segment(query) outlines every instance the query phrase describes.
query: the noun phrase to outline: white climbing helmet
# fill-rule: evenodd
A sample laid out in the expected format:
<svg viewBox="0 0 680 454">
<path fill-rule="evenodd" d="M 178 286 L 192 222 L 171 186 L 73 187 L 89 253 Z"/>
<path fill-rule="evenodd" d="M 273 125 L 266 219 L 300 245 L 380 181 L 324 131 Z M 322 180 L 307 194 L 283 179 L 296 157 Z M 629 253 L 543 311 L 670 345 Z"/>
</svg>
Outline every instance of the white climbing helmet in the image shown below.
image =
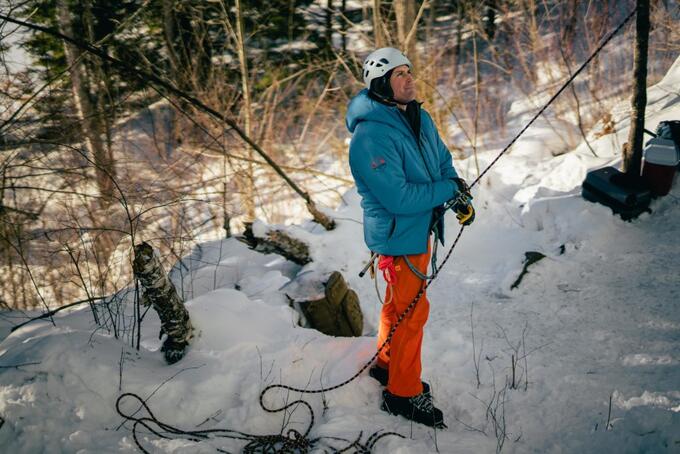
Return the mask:
<svg viewBox="0 0 680 454">
<path fill-rule="evenodd" d="M 363 66 L 363 79 L 367 88 L 370 89 L 371 81 L 382 76 L 392 69 L 404 65 L 408 65 L 412 70 L 412 65 L 408 58 L 399 50 L 391 47 L 387 47 L 374 50 L 365 60 Z"/>
</svg>

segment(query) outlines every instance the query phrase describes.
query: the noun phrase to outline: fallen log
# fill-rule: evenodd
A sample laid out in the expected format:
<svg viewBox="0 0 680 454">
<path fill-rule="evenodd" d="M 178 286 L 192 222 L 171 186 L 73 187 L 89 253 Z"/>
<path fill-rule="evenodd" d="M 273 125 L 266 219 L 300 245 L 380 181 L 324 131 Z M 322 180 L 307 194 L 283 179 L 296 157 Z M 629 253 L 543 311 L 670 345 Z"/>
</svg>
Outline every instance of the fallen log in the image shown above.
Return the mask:
<svg viewBox="0 0 680 454">
<path fill-rule="evenodd" d="M 246 223 L 243 235 L 240 239 L 256 251 L 267 254 L 270 253 L 276 253 L 297 264 L 304 265 L 312 261 L 310 254 L 308 245 L 302 241 L 292 237 L 283 231 L 276 229 L 272 229 L 267 231 L 264 237 L 260 237 L 255 235 L 252 228 L 252 223 Z"/>
</svg>

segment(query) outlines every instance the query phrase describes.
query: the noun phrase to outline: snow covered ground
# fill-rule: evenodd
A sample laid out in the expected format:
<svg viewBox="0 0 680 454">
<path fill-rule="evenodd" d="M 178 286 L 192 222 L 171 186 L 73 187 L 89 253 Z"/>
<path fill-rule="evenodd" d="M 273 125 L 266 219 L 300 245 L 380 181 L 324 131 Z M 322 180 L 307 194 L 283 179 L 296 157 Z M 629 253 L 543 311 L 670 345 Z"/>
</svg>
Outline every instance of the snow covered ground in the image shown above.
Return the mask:
<svg viewBox="0 0 680 454">
<path fill-rule="evenodd" d="M 579 187 L 588 169 L 619 163 L 618 153 L 628 131 L 627 100 L 615 114 L 616 132 L 590 141 L 599 157 L 595 158 L 584 143 L 557 158 L 545 150 L 562 146 L 539 120 L 474 190 L 477 220 L 464 234 L 449 263 L 429 290 L 431 309 L 423 347 L 424 378 L 431 383 L 436 404 L 444 411 L 448 430 L 433 430 L 380 412 L 380 386 L 366 374 L 334 392 L 306 397 L 316 413 L 310 437 L 340 437 L 351 441 L 379 430 L 399 432 L 407 438 L 385 437 L 374 446 L 375 453 L 458 453 L 513 452 L 680 452 L 680 185 L 652 204 L 652 213 L 624 223 L 607 208 L 582 200 Z M 260 434 L 279 434 L 284 426 L 304 432 L 310 421 L 302 406 L 291 415 L 265 413 L 258 404 L 258 394 L 273 382 L 308 388 L 333 385 L 353 375 L 375 351 L 374 336 L 380 307 L 371 279 L 356 276 L 368 257 L 362 239 L 360 201 L 354 189 L 344 195 L 345 204 L 333 212 L 339 227 L 330 233 L 312 224 L 284 227 L 288 232 L 310 243 L 314 260 L 303 269 L 275 255 L 261 256 L 234 239 L 203 244 L 173 271 L 173 280 L 183 291 L 194 326 L 200 331 L 184 360 L 172 366 L 164 365 L 157 336 L 159 324 L 151 310 L 144 322 L 140 352 L 95 326 L 88 308 L 57 315 L 54 323 L 36 321 L 10 334 L 4 321 L 0 354 L 0 443 L 4 452 L 122 452 L 136 450 L 130 427 L 115 411 L 117 396 L 130 391 L 145 399 L 158 419 L 186 430 L 225 428 Z M 299 315 L 289 307 L 286 295 L 314 297 L 319 288 L 313 283 L 337 268 L 359 294 L 365 317 L 364 338 L 333 338 L 297 325 Z M 680 58 L 663 81 L 649 90 L 647 129 L 666 119 L 680 119 Z M 148 451 L 181 453 L 241 450 L 245 441 L 217 439 L 196 443 L 186 439 L 163 440 L 140 428 L 140 440 Z M 511 290 L 527 251 L 539 251 L 547 257 L 532 266 L 517 289 Z M 276 390 L 265 397 L 271 407 L 298 398 Z M 519 128 L 533 112 L 515 104 L 515 126 Z M 452 215 L 447 224 L 449 246 L 458 228 Z M 480 156 L 481 164 L 490 162 L 499 150 L 488 150 Z M 139 408 L 133 400 L 125 399 L 121 407 L 130 413 Z M 513 359 L 517 359 L 515 370 L 516 389 L 510 389 Z M 457 162 L 460 171 L 473 168 L 470 162 Z M 344 447 L 346 442 L 326 440 L 331 446 Z"/>
</svg>

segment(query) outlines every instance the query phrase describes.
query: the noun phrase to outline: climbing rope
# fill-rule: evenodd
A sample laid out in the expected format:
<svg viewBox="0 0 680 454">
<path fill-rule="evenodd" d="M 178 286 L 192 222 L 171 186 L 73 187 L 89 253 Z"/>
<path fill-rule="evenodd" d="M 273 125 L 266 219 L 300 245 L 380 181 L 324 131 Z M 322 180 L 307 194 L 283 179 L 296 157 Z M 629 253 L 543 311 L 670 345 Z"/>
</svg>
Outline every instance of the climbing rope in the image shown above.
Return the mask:
<svg viewBox="0 0 680 454">
<path fill-rule="evenodd" d="M 378 441 L 387 436 L 396 436 L 404 438 L 401 434 L 393 432 L 386 432 L 378 431 L 369 436 L 366 441 L 362 443 L 363 432 L 353 441 L 338 437 L 320 437 L 309 439 L 308 436 L 314 424 L 314 413 L 310 404 L 302 400 L 293 401 L 284 408 L 301 405 L 310 412 L 310 422 L 304 434 L 294 429 L 274 435 L 259 435 L 228 429 L 185 430 L 170 425 L 158 420 L 144 399 L 133 393 L 124 393 L 117 398 L 116 405 L 116 410 L 125 420 L 134 422 L 132 428 L 133 439 L 138 448 L 144 453 L 151 453 L 142 444 L 138 434 L 140 426 L 160 438 L 165 439 L 181 438 L 196 442 L 222 438 L 248 441 L 241 451 L 246 454 L 265 453 L 300 454 L 308 453 L 325 441 L 341 441 L 347 443 L 343 448 L 336 448 L 327 443 L 323 450 L 336 454 L 347 452 L 353 449 L 355 453 L 369 454 Z M 123 399 L 131 399 L 138 403 L 139 409 L 132 413 L 125 413 L 121 407 Z M 146 410 L 147 416 L 134 416 L 142 409 Z M 220 452 L 229 452 L 219 448 L 215 448 Z"/>
<path fill-rule="evenodd" d="M 459 241 L 465 228 L 464 224 L 460 229 L 440 266 L 433 269 L 433 274 L 425 280 L 419 292 L 407 307 L 398 317 L 396 322 L 391 328 L 386 339 L 371 358 L 351 377 L 336 385 L 325 388 L 313 389 L 305 389 L 282 384 L 269 385 L 262 390 L 259 396 L 259 403 L 263 410 L 270 413 L 277 413 L 301 405 L 309 411 L 311 421 L 303 434 L 293 428 L 276 435 L 256 435 L 228 429 L 213 429 L 193 431 L 182 430 L 159 421 L 153 414 L 145 401 L 135 394 L 129 393 L 121 394 L 116 403 L 116 408 L 119 414 L 128 421 L 134 421 L 132 430 L 135 443 L 142 452 L 149 453 L 141 444 L 137 432 L 140 426 L 161 438 L 168 439 L 177 436 L 198 442 L 215 438 L 227 438 L 244 440 L 249 442 L 243 449 L 243 453 L 290 453 L 301 454 L 309 452 L 323 440 L 343 441 L 349 444 L 341 449 L 330 447 L 328 452 L 339 453 L 353 451 L 363 454 L 369 454 L 377 442 L 387 436 L 397 436 L 404 439 L 403 435 L 393 432 L 376 432 L 369 436 L 366 442 L 361 443 L 362 433 L 353 441 L 335 437 L 326 437 L 308 438 L 315 421 L 314 412 L 310 404 L 300 399 L 279 407 L 268 407 L 263 399 L 270 390 L 278 389 L 305 394 L 317 394 L 329 392 L 340 388 L 355 380 L 372 364 L 379 354 L 390 342 L 396 330 L 405 317 L 409 314 L 447 263 Z M 611 32 L 591 55 L 570 77 L 563 85 L 510 142 L 479 175 L 469 187 L 474 187 L 490 169 L 512 146 L 520 137 L 569 85 L 611 40 L 636 14 L 634 9 L 617 28 Z M 135 417 L 135 414 L 125 414 L 120 407 L 120 403 L 125 398 L 134 398 L 149 415 L 144 417 Z M 445 214 L 446 210 L 442 210 L 433 222 L 437 221 Z M 445 208 L 449 209 L 451 204 L 446 204 Z"/>
</svg>

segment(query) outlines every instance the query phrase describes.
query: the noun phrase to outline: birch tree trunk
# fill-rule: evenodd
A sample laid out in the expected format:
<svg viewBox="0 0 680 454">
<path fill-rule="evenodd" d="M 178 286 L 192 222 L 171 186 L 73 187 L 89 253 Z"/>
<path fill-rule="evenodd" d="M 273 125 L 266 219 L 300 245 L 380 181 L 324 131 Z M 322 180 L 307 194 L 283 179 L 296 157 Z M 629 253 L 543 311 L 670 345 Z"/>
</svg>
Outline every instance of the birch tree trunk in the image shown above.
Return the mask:
<svg viewBox="0 0 680 454">
<path fill-rule="evenodd" d="M 417 61 L 415 49 L 415 44 L 417 40 L 413 38 L 406 42 L 407 38 L 415 21 L 417 9 L 416 8 L 415 0 L 394 0 L 394 6 L 397 29 L 397 36 L 400 48 L 409 58 L 413 62 Z"/>
<path fill-rule="evenodd" d="M 110 75 L 106 73 L 100 58 L 93 58 L 90 65 L 92 69 L 91 82 L 90 86 L 94 87 L 93 99 L 97 115 L 96 120 L 100 135 L 103 136 L 105 145 L 103 151 L 108 170 L 113 178 L 115 176 L 113 163 L 114 161 L 111 136 L 111 124 L 115 123 L 115 109 L 107 110 L 107 105 L 113 104 L 109 87 Z M 84 9 L 83 20 L 87 38 L 89 42 L 97 42 L 97 35 L 95 32 L 95 22 L 91 0 L 83 0 L 82 3 Z M 106 180 L 111 184 L 110 177 Z"/>
<path fill-rule="evenodd" d="M 145 306 L 151 305 L 157 313 L 161 322 L 161 333 L 165 333 L 167 337 L 161 349 L 168 364 L 172 364 L 180 360 L 185 355 L 185 349 L 193 335 L 193 329 L 188 313 L 175 288 L 165 272 L 153 249 L 149 244 L 144 242 L 134 247 L 134 255 L 133 270 L 136 277 L 144 288 L 142 301 Z"/>
<path fill-rule="evenodd" d="M 83 133 L 86 148 L 95 164 L 96 183 L 102 197 L 101 202 L 102 208 L 108 207 L 113 199 L 115 170 L 111 153 L 102 137 L 106 120 L 101 106 L 97 106 L 90 94 L 90 88 L 91 82 L 83 61 L 84 56 L 82 51 L 77 47 L 64 41 L 64 51 L 67 64 L 70 68 L 71 88 L 77 113 Z M 59 0 L 57 6 L 59 31 L 63 34 L 69 36 L 75 36 L 70 11 L 65 0 Z"/>
<path fill-rule="evenodd" d="M 347 50 L 347 27 L 346 4 L 346 0 L 342 0 L 341 7 L 341 28 L 342 50 L 345 54 Z"/>
<path fill-rule="evenodd" d="M 236 36 L 243 95 L 243 111 L 245 119 L 245 134 L 251 136 L 252 116 L 249 81 L 248 65 L 246 56 L 244 27 L 241 0 L 235 0 L 236 26 Z M 252 222 L 255 218 L 255 200 L 254 169 L 252 161 L 253 157 L 252 148 L 248 147 L 245 152 L 249 159 L 244 173 L 240 178 L 241 195 L 245 209 L 245 222 Z"/>
<path fill-rule="evenodd" d="M 624 145 L 623 156 L 623 171 L 630 175 L 639 176 L 641 167 L 643 138 L 645 118 L 646 100 L 647 56 L 650 25 L 649 16 L 650 0 L 637 0 L 636 39 L 634 53 L 634 78 L 633 95 L 631 101 L 631 124 L 627 144 Z"/>
<path fill-rule="evenodd" d="M 387 40 L 384 32 L 382 15 L 381 14 L 381 0 L 373 0 L 373 29 L 374 33 L 375 49 L 381 48 L 386 46 Z"/>
</svg>

